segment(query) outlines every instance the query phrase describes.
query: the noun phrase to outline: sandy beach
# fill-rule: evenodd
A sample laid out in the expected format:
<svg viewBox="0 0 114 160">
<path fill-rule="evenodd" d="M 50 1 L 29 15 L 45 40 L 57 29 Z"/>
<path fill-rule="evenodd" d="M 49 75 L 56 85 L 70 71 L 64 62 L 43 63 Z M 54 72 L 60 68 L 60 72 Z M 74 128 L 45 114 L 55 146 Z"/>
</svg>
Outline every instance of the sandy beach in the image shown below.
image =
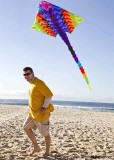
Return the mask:
<svg viewBox="0 0 114 160">
<path fill-rule="evenodd" d="M 96 159 L 101 160 L 114 160 L 114 113 L 108 112 L 83 111 L 81 110 L 55 109 L 51 116 L 50 121 L 50 129 L 52 138 L 51 149 L 51 154 L 48 158 L 44 158 L 43 155 L 45 148 L 44 140 L 41 136 L 38 131 L 34 131 L 37 137 L 38 143 L 41 148 L 41 152 L 36 154 L 32 156 L 26 156 L 26 153 L 30 152 L 32 148 L 32 145 L 26 134 L 24 132 L 22 128 L 23 122 L 25 121 L 28 111 L 28 106 L 10 106 L 2 105 L 0 108 L 0 160 L 37 160 L 42 159 L 40 160 L 46 159 L 55 160 L 59 159 L 60 160 L 92 160 Z"/>
</svg>

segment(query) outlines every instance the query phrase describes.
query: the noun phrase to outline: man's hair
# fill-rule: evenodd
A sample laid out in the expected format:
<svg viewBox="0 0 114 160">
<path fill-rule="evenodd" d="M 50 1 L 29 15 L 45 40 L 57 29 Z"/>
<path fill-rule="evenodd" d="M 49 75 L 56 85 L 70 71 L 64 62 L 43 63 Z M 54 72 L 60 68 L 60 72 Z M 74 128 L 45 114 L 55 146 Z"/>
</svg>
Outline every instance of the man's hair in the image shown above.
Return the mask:
<svg viewBox="0 0 114 160">
<path fill-rule="evenodd" d="M 30 67 L 27 67 L 23 68 L 23 71 L 28 71 L 28 70 L 33 73 L 33 69 Z"/>
</svg>

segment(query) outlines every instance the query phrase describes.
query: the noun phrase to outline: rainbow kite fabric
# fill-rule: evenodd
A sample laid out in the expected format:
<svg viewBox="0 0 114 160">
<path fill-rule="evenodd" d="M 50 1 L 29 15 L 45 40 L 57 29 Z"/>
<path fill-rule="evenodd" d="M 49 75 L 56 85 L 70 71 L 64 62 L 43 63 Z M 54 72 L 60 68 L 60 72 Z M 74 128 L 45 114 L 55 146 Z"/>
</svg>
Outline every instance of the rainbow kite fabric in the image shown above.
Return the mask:
<svg viewBox="0 0 114 160">
<path fill-rule="evenodd" d="M 66 32 L 71 33 L 77 25 L 83 21 L 83 19 L 82 18 L 75 15 L 57 6 L 45 1 L 41 1 L 39 5 L 39 8 L 34 25 L 33 24 L 32 29 L 37 31 L 42 32 L 51 36 L 56 37 L 58 33 L 59 35 L 66 44 L 73 57 L 79 68 L 84 78 L 85 79 L 89 89 L 90 89 L 90 86 L 88 78 L 85 72 L 83 67 L 73 49 L 67 36 Z"/>
</svg>

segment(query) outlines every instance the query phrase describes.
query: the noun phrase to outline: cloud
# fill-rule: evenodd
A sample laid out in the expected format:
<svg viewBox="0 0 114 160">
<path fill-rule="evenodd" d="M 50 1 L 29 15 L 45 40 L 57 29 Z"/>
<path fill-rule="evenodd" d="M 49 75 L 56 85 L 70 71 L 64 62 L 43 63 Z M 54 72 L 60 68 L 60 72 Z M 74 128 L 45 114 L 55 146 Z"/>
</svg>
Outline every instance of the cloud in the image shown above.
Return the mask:
<svg viewBox="0 0 114 160">
<path fill-rule="evenodd" d="M 0 90 L 0 98 L 4 98 L 13 99 L 27 99 L 28 97 L 28 93 L 24 92 L 26 91 L 18 90 Z"/>
</svg>

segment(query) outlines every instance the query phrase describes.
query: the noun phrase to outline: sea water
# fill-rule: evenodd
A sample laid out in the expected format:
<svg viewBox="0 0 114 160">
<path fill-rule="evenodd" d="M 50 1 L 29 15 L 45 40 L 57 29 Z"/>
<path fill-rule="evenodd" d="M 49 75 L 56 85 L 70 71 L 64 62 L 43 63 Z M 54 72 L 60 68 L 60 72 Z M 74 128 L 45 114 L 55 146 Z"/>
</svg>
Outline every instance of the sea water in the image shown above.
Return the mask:
<svg viewBox="0 0 114 160">
<path fill-rule="evenodd" d="M 93 102 L 89 102 L 73 101 L 65 101 L 53 100 L 52 102 L 55 107 L 58 108 L 74 109 L 87 110 L 103 111 L 107 111 L 114 112 L 114 103 L 107 103 Z M 28 100 L 24 99 L 0 99 L 0 103 L 1 107 L 3 105 L 28 105 Z"/>
</svg>

